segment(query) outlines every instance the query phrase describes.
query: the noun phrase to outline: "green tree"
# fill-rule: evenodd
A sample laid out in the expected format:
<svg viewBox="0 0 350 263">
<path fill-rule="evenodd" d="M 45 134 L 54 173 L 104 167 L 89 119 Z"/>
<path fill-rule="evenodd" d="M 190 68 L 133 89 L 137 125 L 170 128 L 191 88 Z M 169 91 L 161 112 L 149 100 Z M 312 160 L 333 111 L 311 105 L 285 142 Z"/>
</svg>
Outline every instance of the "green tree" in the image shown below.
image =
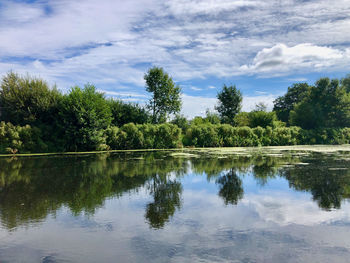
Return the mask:
<svg viewBox="0 0 350 263">
<path fill-rule="evenodd" d="M 223 123 L 227 123 L 234 124 L 234 117 L 240 112 L 242 105 L 242 95 L 240 91 L 235 87 L 237 86 L 229 86 L 224 85 L 222 89 L 217 95 L 219 102 L 218 106 L 216 106 L 216 110 L 218 111 L 220 116 Z"/>
<path fill-rule="evenodd" d="M 65 95 L 60 106 L 60 125 L 65 138 L 66 148 L 68 150 L 93 150 L 100 149 L 105 143 L 105 138 L 104 131 L 111 123 L 112 118 L 110 108 L 102 93 L 98 93 L 93 85 L 88 84 L 82 89 L 77 86 L 72 88 L 69 94 Z"/>
<path fill-rule="evenodd" d="M 220 117 L 217 113 L 213 112 L 212 112 L 208 109 L 207 108 L 206 113 L 205 121 L 212 124 L 220 124 Z"/>
<path fill-rule="evenodd" d="M 249 126 L 249 112 L 241 112 L 237 114 L 234 119 L 234 124 L 239 127 L 248 126 Z"/>
<path fill-rule="evenodd" d="M 189 126 L 189 122 L 185 116 L 179 114 L 177 115 L 176 115 L 174 119 L 171 122 L 171 123 L 176 125 L 184 131 L 186 131 Z"/>
<path fill-rule="evenodd" d="M 181 108 L 181 100 L 180 96 L 181 90 L 179 86 L 175 84 L 171 77 L 160 67 L 153 67 L 145 74 L 144 78 L 146 82 L 146 90 L 151 93 L 152 93 L 152 97 L 149 102 L 147 106 L 152 112 L 152 122 L 155 123 L 165 122 L 169 114 L 175 114 L 179 112 Z"/>
<path fill-rule="evenodd" d="M 347 76 L 341 79 L 341 83 L 342 87 L 344 87 L 345 88 L 347 93 L 349 93 L 350 91 L 350 74 L 347 74 L 349 75 L 345 75 Z"/>
<path fill-rule="evenodd" d="M 277 120 L 276 113 L 274 112 L 267 112 L 267 106 L 263 103 L 258 103 L 253 111 L 248 114 L 249 122 L 249 127 L 253 128 L 256 127 L 260 126 L 261 127 L 266 128 L 267 126 L 274 127 L 274 124 Z"/>
<path fill-rule="evenodd" d="M 56 116 L 57 110 L 57 106 L 61 97 L 60 93 L 56 88 L 50 89 L 46 81 L 41 79 L 28 76 L 21 76 L 12 72 L 11 72 L 4 76 L 1 82 L 0 95 L 0 110 L 1 112 L 0 117 L 2 121 L 9 122 L 15 125 L 35 124 L 36 125 L 44 123 L 51 125 Z"/>
<path fill-rule="evenodd" d="M 335 79 L 331 80 L 328 78 L 320 78 L 315 84 L 315 86 L 310 87 L 304 99 L 293 108 L 295 109 L 290 112 L 290 123 L 306 129 L 311 129 L 329 127 L 327 128 L 340 127 L 347 127 L 350 123 L 350 94 L 346 92 L 346 87 L 340 85 L 339 80 Z"/>
<path fill-rule="evenodd" d="M 112 125 L 120 127 L 128 123 L 142 124 L 147 123 L 151 120 L 151 116 L 150 115 L 146 109 L 137 104 L 133 103 L 127 103 L 120 100 L 116 100 L 110 99 L 108 103 L 110 107 L 112 115 Z"/>
<path fill-rule="evenodd" d="M 289 119 L 290 111 L 293 110 L 296 104 L 301 102 L 305 97 L 310 87 L 307 83 L 297 83 L 289 87 L 287 93 L 283 96 L 278 97 L 274 102 L 274 106 L 273 111 L 276 112 L 278 119 L 284 122 L 288 123 Z"/>
</svg>

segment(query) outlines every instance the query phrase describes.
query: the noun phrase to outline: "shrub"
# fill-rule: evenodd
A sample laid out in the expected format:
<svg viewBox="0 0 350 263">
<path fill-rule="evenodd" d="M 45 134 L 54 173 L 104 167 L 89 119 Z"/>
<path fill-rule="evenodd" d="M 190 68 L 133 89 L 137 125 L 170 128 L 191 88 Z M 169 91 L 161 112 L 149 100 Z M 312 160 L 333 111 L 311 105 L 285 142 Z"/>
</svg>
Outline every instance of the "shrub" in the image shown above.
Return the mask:
<svg viewBox="0 0 350 263">
<path fill-rule="evenodd" d="M 166 123 L 167 124 L 161 124 L 157 126 L 156 137 L 154 141 L 154 148 L 175 148 L 180 147 L 182 146 L 181 137 L 181 129 L 179 128 L 175 125 Z"/>
<path fill-rule="evenodd" d="M 174 148 L 182 146 L 181 137 L 181 129 L 176 126 L 177 125 L 167 123 L 163 124 L 155 125 L 150 124 L 136 125 L 132 123 L 123 125 L 119 130 L 117 127 L 111 127 L 106 131 L 107 139 L 107 144 L 113 149 L 148 149 L 155 148 L 159 149 L 162 148 Z"/>
<path fill-rule="evenodd" d="M 217 131 L 216 126 L 211 124 L 205 124 L 201 125 L 196 125 L 190 126 L 185 135 L 184 142 L 184 144 L 189 146 L 204 147 L 216 147 L 221 145 L 219 137 Z"/>
<path fill-rule="evenodd" d="M 61 118 L 59 124 L 63 133 L 66 146 L 66 150 L 72 150 L 76 151 L 81 150 L 96 150 L 100 144 L 105 144 L 105 129 L 107 129 L 111 123 L 111 111 L 109 106 L 102 93 L 97 92 L 94 86 L 87 84 L 83 89 L 76 87 L 72 88 L 69 94 L 65 95 L 61 102 L 59 114 Z"/>
<path fill-rule="evenodd" d="M 41 134 L 39 129 L 28 125 L 24 126 L 15 126 L 10 123 L 0 122 L 0 153 L 21 153 L 36 152 L 40 152 L 47 151 L 47 146 L 41 139 Z"/>
</svg>

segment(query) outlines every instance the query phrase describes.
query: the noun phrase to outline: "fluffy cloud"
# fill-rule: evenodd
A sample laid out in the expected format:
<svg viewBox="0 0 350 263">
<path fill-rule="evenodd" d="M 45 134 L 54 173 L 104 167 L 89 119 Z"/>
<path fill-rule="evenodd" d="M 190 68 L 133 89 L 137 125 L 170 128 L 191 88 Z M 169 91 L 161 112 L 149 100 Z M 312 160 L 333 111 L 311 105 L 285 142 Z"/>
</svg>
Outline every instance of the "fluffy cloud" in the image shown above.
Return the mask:
<svg viewBox="0 0 350 263">
<path fill-rule="evenodd" d="M 339 64 L 343 65 L 345 63 L 350 64 L 349 50 L 341 50 L 334 48 L 318 46 L 306 43 L 290 47 L 289 47 L 284 44 L 277 44 L 270 48 L 265 48 L 257 53 L 251 65 L 245 65 L 241 67 L 242 70 L 248 72 L 252 71 L 259 72 L 263 72 L 272 71 L 280 73 L 289 72 L 292 70 L 303 70 L 306 68 L 312 68 L 316 70 L 321 68 L 325 68 Z"/>
</svg>

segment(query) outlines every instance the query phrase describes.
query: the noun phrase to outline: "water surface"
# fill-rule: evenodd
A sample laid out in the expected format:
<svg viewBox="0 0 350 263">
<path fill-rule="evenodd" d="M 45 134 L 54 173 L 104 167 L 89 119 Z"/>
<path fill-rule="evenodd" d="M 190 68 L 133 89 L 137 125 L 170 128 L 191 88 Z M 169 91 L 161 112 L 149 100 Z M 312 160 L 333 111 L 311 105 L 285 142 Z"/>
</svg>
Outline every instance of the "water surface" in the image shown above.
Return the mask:
<svg viewBox="0 0 350 263">
<path fill-rule="evenodd" d="M 0 158 L 0 262 L 349 262 L 350 254 L 350 162 L 350 152 L 269 151 L 257 150 L 235 153 L 193 151 L 183 153 L 170 151 L 46 157 L 24 158 Z"/>
</svg>

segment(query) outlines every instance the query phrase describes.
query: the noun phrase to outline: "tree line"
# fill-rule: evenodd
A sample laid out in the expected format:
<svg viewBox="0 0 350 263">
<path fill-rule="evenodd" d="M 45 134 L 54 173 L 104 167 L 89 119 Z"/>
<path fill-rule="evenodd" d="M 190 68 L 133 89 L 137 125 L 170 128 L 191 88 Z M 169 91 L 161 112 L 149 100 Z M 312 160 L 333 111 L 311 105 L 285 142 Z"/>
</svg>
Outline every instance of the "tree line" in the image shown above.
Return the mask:
<svg viewBox="0 0 350 263">
<path fill-rule="evenodd" d="M 93 84 L 86 84 L 83 88 L 76 86 L 64 94 L 55 87 L 50 87 L 45 80 L 27 75 L 23 76 L 10 72 L 2 78 L 0 89 L 0 152 L 5 153 L 84 151 L 117 149 L 172 148 L 186 146 L 206 147 L 217 146 L 243 146 L 313 144 L 318 143 L 327 144 L 350 143 L 350 138 L 350 97 L 350 76 L 340 79 L 321 78 L 313 85 L 302 83 L 293 84 L 284 95 L 275 99 L 273 110 L 269 112 L 263 103 L 258 104 L 251 112 L 242 112 L 242 92 L 234 86 L 224 85 L 217 95 L 218 102 L 215 113 L 207 110 L 205 117 L 196 117 L 190 120 L 179 114 L 181 107 L 181 89 L 162 68 L 153 67 L 144 75 L 146 91 L 151 94 L 149 102 L 145 106 L 105 97 L 103 93 L 98 92 Z"/>
</svg>

